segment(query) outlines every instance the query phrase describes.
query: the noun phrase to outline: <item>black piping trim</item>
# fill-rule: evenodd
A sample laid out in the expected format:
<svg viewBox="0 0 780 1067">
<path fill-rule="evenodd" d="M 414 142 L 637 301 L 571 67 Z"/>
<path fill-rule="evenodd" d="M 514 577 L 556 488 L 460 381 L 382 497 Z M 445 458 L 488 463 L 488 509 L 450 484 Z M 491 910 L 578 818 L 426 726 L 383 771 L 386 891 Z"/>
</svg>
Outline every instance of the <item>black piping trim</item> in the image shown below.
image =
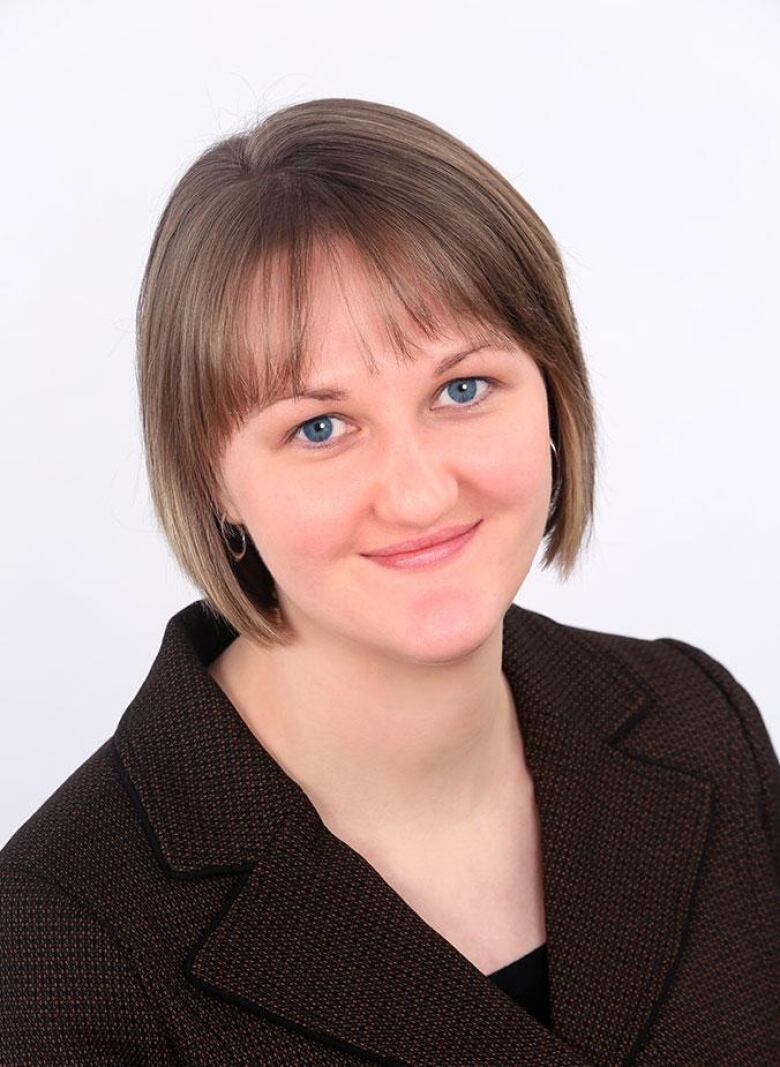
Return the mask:
<svg viewBox="0 0 780 1067">
<path fill-rule="evenodd" d="M 718 677 L 714 673 L 707 660 L 711 660 L 713 664 L 723 672 L 735 690 L 752 708 L 756 715 L 761 715 L 751 695 L 730 673 L 724 665 L 697 647 L 675 638 L 663 637 L 657 641 L 676 648 L 685 659 L 694 664 L 717 689 L 737 722 L 742 736 L 750 751 L 761 798 L 760 815 L 766 837 L 772 851 L 773 847 L 773 831 L 770 821 L 770 808 L 775 799 L 768 795 L 762 764 L 752 732 L 743 713 Z M 780 854 L 775 857 L 776 864 L 780 864 Z"/>
<path fill-rule="evenodd" d="M 237 876 L 235 882 L 225 895 L 218 909 L 187 953 L 181 965 L 181 973 L 192 986 L 221 1000 L 241 1007 L 296 1034 L 302 1034 L 323 1044 L 358 1056 L 386 1067 L 411 1067 L 407 1061 L 383 1057 L 362 1047 L 339 1041 L 329 1035 L 290 1020 L 262 1007 L 250 999 L 228 992 L 196 976 L 192 970 L 197 956 L 210 936 L 217 930 L 258 863 L 253 859 L 237 865 L 212 865 L 189 871 L 176 870 L 166 861 L 158 838 L 120 754 L 115 735 L 111 747 L 112 759 L 123 786 L 131 801 L 155 858 L 167 877 L 179 881 L 192 881 L 214 876 L 227 875 Z M 286 824 L 284 820 L 277 829 L 274 839 Z"/>
<path fill-rule="evenodd" d="M 676 955 L 665 977 L 661 990 L 631 1049 L 621 1062 L 621 1067 L 633 1067 L 639 1053 L 650 1036 L 661 1007 L 671 991 L 688 938 L 691 921 L 691 912 L 698 895 L 704 865 L 714 833 L 715 818 L 717 806 L 714 786 L 710 798 L 705 838 L 690 894 L 691 904 L 687 911 Z"/>
<path fill-rule="evenodd" d="M 620 1067 L 634 1067 L 638 1056 L 649 1039 L 657 1018 L 666 999 L 670 995 L 689 934 L 692 910 L 698 895 L 704 865 L 713 836 L 717 806 L 717 786 L 709 776 L 690 768 L 654 759 L 642 753 L 621 746 L 625 736 L 649 715 L 657 707 L 655 697 L 636 673 L 613 652 L 599 647 L 581 633 L 573 633 L 569 630 L 570 635 L 581 645 L 604 657 L 611 664 L 613 677 L 619 678 L 619 672 L 624 670 L 639 691 L 638 706 L 628 717 L 607 739 L 609 745 L 626 756 L 644 764 L 678 772 L 709 786 L 710 790 L 705 837 L 690 893 L 690 903 L 687 909 L 675 958 L 667 971 L 659 993 L 632 1046 L 620 1063 Z"/>
<path fill-rule="evenodd" d="M 361 1047 L 355 1046 L 288 1019 L 260 1006 L 250 999 L 230 993 L 195 976 L 192 971 L 195 959 L 209 937 L 219 926 L 257 864 L 257 859 L 237 865 L 212 865 L 191 872 L 173 869 L 165 859 L 157 836 L 123 762 L 114 736 L 112 740 L 112 755 L 118 773 L 134 807 L 156 859 L 168 877 L 181 881 L 187 881 L 221 875 L 234 875 L 238 878 L 224 898 L 220 907 L 189 951 L 182 964 L 182 973 L 191 985 L 226 1002 L 234 1004 L 293 1032 L 307 1036 L 336 1049 L 361 1056 L 386 1067 L 411 1067 L 406 1061 L 381 1057 Z M 563 626 L 569 637 L 586 650 L 597 654 L 608 663 L 612 677 L 625 687 L 629 678 L 634 690 L 634 707 L 628 717 L 606 740 L 609 745 L 628 757 L 651 766 L 683 773 L 711 787 L 705 839 L 690 894 L 691 903 L 695 901 L 708 848 L 713 835 L 716 808 L 714 784 L 710 778 L 697 771 L 656 760 L 631 750 L 616 747 L 628 733 L 649 715 L 655 706 L 655 701 L 636 673 L 611 651 L 600 647 L 571 627 Z M 689 932 L 692 903 L 688 908 L 676 954 L 657 997 L 631 1049 L 621 1061 L 620 1067 L 634 1067 L 637 1056 L 648 1039 L 661 1008 L 673 985 Z M 276 832 L 284 827 L 283 821 Z"/>
<path fill-rule="evenodd" d="M 114 735 L 112 739 L 112 757 L 116 770 L 132 804 L 156 860 L 168 878 L 179 881 L 192 881 L 214 876 L 241 874 L 247 867 L 246 863 L 227 865 L 208 865 L 199 869 L 183 871 L 173 867 L 166 860 L 161 847 L 159 839 L 149 819 L 143 804 L 124 764 Z"/>
</svg>

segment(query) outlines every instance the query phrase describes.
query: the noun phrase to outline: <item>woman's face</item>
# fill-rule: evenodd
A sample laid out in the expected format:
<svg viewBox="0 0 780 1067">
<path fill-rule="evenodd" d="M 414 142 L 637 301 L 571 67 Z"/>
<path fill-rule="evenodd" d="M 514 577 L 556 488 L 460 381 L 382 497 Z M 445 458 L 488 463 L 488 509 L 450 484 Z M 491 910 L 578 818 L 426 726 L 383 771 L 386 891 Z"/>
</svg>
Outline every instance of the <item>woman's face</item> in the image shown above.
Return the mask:
<svg viewBox="0 0 780 1067">
<path fill-rule="evenodd" d="M 380 368 L 376 377 L 369 372 L 337 285 L 330 272 L 318 267 L 309 338 L 312 356 L 304 378 L 306 389 L 342 388 L 344 399 L 285 399 L 253 414 L 229 442 L 223 456 L 224 508 L 230 522 L 243 523 L 275 581 L 279 601 L 300 641 L 348 641 L 400 659 L 420 662 L 450 659 L 482 644 L 499 623 L 530 568 L 544 531 L 552 489 L 547 401 L 544 380 L 532 357 L 520 348 L 491 347 L 476 351 L 442 374 L 435 371 L 443 358 L 471 347 L 454 322 L 447 337 L 433 343 L 413 337 L 421 346 L 415 362 L 399 361 L 383 342 L 362 277 L 349 271 L 350 300 Z M 446 561 L 419 569 L 389 569 L 363 554 L 479 520 L 476 532 L 462 549 Z"/>
</svg>

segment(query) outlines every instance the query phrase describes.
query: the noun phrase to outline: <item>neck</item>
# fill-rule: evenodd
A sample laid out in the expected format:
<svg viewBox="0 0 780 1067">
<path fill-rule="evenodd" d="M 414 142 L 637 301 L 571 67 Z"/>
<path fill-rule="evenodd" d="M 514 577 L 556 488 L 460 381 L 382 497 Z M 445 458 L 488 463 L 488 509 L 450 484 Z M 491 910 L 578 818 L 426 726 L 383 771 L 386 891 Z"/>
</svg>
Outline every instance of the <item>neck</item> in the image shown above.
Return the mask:
<svg viewBox="0 0 780 1067">
<path fill-rule="evenodd" d="M 208 669 L 260 743 L 308 796 L 325 824 L 339 836 L 356 838 L 366 826 L 376 839 L 413 841 L 467 832 L 501 802 L 513 769 L 524 768 L 521 737 L 511 690 L 501 668 L 502 635 L 500 626 L 483 645 L 456 663 L 431 665 L 392 661 L 363 649 L 353 651 L 342 643 L 328 649 L 303 642 L 283 648 L 262 649 L 239 636 Z"/>
</svg>

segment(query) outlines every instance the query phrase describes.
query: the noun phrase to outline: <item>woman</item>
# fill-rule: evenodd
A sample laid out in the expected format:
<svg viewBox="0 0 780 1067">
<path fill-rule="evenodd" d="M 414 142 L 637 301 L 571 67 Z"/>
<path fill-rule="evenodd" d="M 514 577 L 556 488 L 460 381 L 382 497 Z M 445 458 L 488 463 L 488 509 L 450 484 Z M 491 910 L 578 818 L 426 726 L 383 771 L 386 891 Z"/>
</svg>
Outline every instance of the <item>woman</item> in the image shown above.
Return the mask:
<svg viewBox="0 0 780 1067">
<path fill-rule="evenodd" d="M 204 595 L 171 617 L 149 674 L 110 737 L 16 833 L 0 854 L 0 1061 L 4 1064 L 389 1064 L 425 1066 L 780 1064 L 780 766 L 758 708 L 730 673 L 702 650 L 672 638 L 647 640 L 564 625 L 512 602 L 544 540 L 543 564 L 571 574 L 592 524 L 596 449 L 593 404 L 561 258 L 544 223 L 513 187 L 479 156 L 430 122 L 398 109 L 361 100 L 320 99 L 287 108 L 206 150 L 176 186 L 155 233 L 139 300 L 139 388 L 151 494 L 160 523 L 182 568 Z"/>
</svg>

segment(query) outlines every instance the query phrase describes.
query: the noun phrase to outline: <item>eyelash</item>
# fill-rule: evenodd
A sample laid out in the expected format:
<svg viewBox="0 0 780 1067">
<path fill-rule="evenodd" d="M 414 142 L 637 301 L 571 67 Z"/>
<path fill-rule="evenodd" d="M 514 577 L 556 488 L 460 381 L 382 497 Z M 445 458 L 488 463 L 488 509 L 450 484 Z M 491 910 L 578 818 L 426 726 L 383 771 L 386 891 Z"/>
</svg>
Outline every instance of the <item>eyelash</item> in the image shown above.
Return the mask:
<svg viewBox="0 0 780 1067">
<path fill-rule="evenodd" d="M 482 376 L 459 377 L 444 383 L 438 393 L 442 392 L 450 385 L 458 382 L 469 381 L 486 381 L 490 387 L 482 397 L 465 405 L 454 405 L 455 408 L 461 408 L 466 411 L 470 411 L 477 407 L 492 395 L 501 384 L 496 378 Z M 284 439 L 285 443 L 293 443 L 297 434 L 304 426 L 323 418 L 333 419 L 340 417 L 332 413 L 323 413 L 305 420 L 293 427 Z M 311 451 L 319 451 L 333 448 L 339 439 L 331 443 L 316 444 L 299 442 L 304 450 Z"/>
</svg>

